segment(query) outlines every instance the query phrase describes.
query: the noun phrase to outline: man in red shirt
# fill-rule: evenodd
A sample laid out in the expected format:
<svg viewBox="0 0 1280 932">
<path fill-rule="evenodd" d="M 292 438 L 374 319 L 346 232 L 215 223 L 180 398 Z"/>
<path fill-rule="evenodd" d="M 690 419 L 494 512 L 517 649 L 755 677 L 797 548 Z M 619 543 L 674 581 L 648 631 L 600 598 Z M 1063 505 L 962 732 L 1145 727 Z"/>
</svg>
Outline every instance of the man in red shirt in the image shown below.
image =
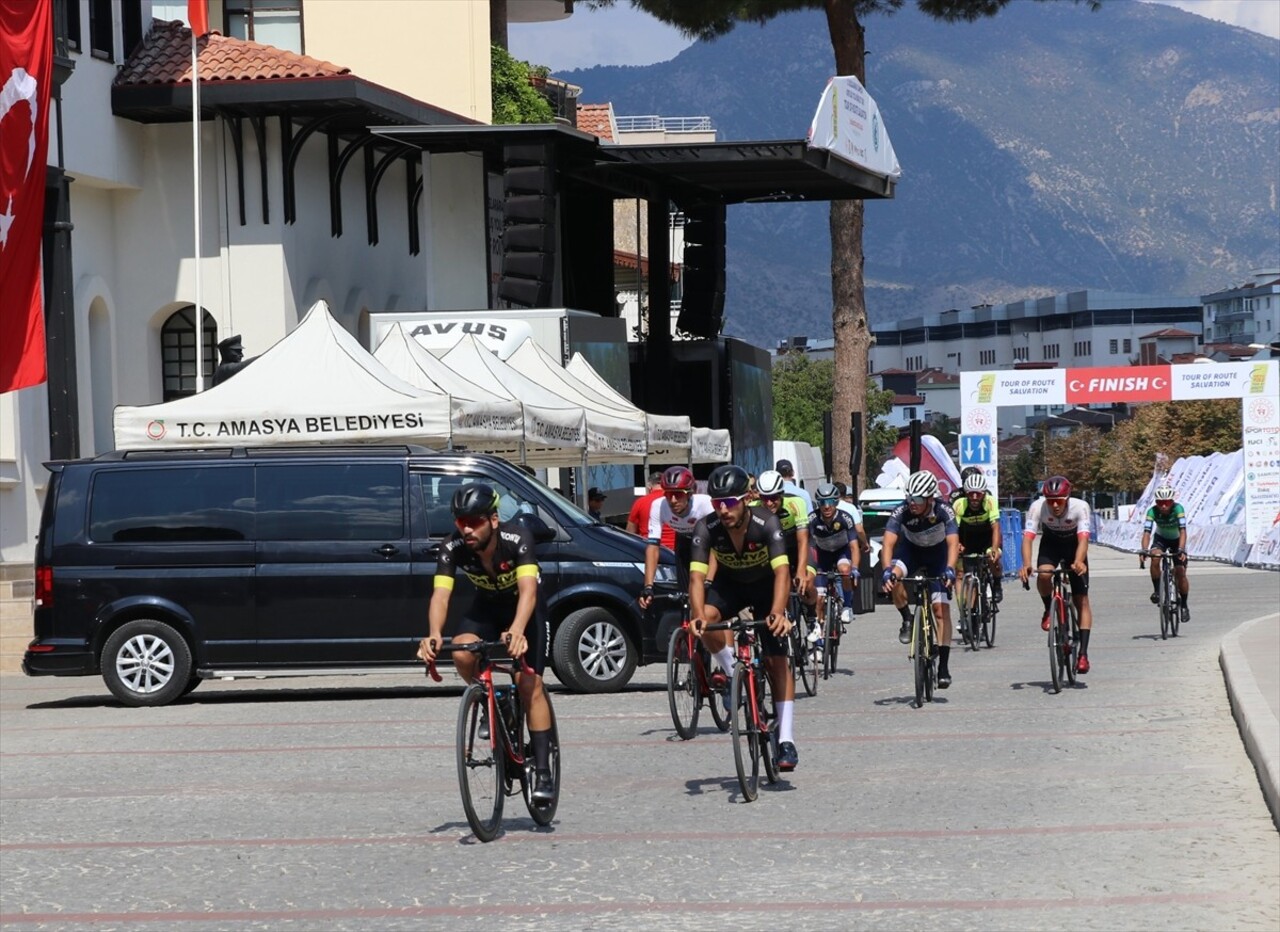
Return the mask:
<svg viewBox="0 0 1280 932">
<path fill-rule="evenodd" d="M 659 470 L 650 473 L 647 484 L 648 492 L 643 496 L 637 498 L 631 509 L 626 527 L 627 532 L 643 537 L 647 537 L 652 502 L 663 495 L 661 484 L 663 472 Z M 673 529 L 668 525 L 663 525 L 660 542 L 663 547 L 674 550 L 675 536 Z"/>
</svg>

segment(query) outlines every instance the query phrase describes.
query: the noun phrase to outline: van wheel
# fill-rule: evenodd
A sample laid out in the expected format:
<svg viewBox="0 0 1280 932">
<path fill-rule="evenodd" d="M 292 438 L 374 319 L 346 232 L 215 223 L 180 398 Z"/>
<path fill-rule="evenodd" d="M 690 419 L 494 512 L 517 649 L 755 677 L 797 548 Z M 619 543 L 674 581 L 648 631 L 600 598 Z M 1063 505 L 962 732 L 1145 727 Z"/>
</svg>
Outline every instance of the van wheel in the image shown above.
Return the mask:
<svg viewBox="0 0 1280 932">
<path fill-rule="evenodd" d="M 114 632 L 106 641 L 101 658 L 102 675 L 107 687 L 120 701 L 129 706 L 158 706 L 167 704 L 184 693 L 190 682 L 192 670 L 192 656 L 187 642 L 172 626 L 156 620 L 144 619 L 127 623 Z"/>
<path fill-rule="evenodd" d="M 638 662 L 638 650 L 617 620 L 608 610 L 597 607 L 588 607 L 570 613 L 555 632 L 552 661 L 556 675 L 570 688 L 580 692 L 597 693 L 618 691 L 629 682 Z"/>
</svg>

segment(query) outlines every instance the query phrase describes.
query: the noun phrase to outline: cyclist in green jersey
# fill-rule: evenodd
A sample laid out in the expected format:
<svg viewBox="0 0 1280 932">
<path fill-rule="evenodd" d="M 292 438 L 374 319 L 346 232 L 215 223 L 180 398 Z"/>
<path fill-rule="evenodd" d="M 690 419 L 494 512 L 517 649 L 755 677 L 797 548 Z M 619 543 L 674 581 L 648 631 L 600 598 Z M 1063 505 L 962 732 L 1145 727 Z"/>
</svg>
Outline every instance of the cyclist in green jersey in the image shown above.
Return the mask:
<svg viewBox="0 0 1280 932">
<path fill-rule="evenodd" d="M 1188 623 L 1190 616 L 1188 604 L 1189 584 L 1187 577 L 1186 528 L 1186 517 L 1184 507 L 1175 501 L 1175 492 L 1169 485 L 1162 485 L 1155 491 L 1155 502 L 1147 511 L 1139 555 L 1139 567 L 1144 568 L 1148 549 L 1154 554 L 1165 553 L 1174 558 L 1175 583 L 1178 592 L 1179 608 L 1182 623 Z M 1159 603 L 1159 559 L 1153 559 L 1150 571 L 1153 590 L 1150 598 L 1153 604 Z"/>
<path fill-rule="evenodd" d="M 807 565 L 809 544 L 808 517 L 802 498 L 785 492 L 783 476 L 775 470 L 765 470 L 757 479 L 756 487 L 761 505 L 777 516 L 784 534 L 789 562 L 793 573 L 792 587 L 806 605 L 816 605 L 816 595 L 811 584 L 816 571 Z"/>
<path fill-rule="evenodd" d="M 961 496 L 952 502 L 958 526 L 961 558 L 964 554 L 985 554 L 991 566 L 991 580 L 993 601 L 998 604 L 1003 599 L 1001 559 L 1002 536 L 999 509 L 993 496 L 989 494 L 985 477 L 981 471 L 975 471 L 964 479 Z M 956 568 L 959 577 L 963 579 L 962 567 L 958 564 Z M 966 596 L 962 591 L 961 600 Z"/>
</svg>

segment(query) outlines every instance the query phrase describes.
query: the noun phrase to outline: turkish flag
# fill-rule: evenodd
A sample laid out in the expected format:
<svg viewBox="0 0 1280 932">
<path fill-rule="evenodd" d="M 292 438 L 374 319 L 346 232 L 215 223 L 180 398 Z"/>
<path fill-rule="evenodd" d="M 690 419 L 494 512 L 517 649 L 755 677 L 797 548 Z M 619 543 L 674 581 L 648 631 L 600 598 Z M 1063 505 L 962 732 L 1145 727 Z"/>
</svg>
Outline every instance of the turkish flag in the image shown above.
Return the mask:
<svg viewBox="0 0 1280 932">
<path fill-rule="evenodd" d="M 52 0 L 0 0 L 0 393 L 43 383 L 47 378 L 41 276 L 42 239 L 52 73 Z"/>
<path fill-rule="evenodd" d="M 188 19 L 194 35 L 198 37 L 208 34 L 210 30 L 208 16 L 208 0 L 188 0 Z"/>
</svg>

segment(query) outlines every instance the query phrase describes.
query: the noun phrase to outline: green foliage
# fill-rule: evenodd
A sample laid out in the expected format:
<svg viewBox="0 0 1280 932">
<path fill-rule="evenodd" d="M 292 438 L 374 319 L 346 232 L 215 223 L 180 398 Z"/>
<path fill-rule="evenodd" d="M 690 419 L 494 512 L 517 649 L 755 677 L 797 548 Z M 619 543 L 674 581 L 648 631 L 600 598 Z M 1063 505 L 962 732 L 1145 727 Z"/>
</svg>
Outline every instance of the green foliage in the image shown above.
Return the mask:
<svg viewBox="0 0 1280 932">
<path fill-rule="evenodd" d="M 552 123 L 554 116 L 550 103 L 529 83 L 531 72 L 539 77 L 545 77 L 550 71 L 544 66 L 531 66 L 526 62 L 515 59 L 504 49 L 497 45 L 491 45 L 492 120 L 494 124 L 533 124 Z"/>
<path fill-rule="evenodd" d="M 938 439 L 945 449 L 951 450 L 957 446 L 961 426 L 959 419 L 940 414 L 924 424 L 922 428 L 923 432 L 931 435 Z"/>
<path fill-rule="evenodd" d="M 1100 470 L 1100 482 L 1108 489 L 1138 494 L 1150 479 L 1158 461 L 1170 463 L 1180 457 L 1230 451 L 1241 447 L 1240 401 L 1236 399 L 1208 400 L 1152 403 L 1138 408 L 1132 419 L 1118 423 L 1110 436 Z"/>
<path fill-rule="evenodd" d="M 772 372 L 773 387 L 774 437 L 779 440 L 804 442 L 821 449 L 823 442 L 823 414 L 831 409 L 834 375 L 834 360 L 812 360 L 804 353 L 794 352 L 775 360 Z"/>
</svg>

